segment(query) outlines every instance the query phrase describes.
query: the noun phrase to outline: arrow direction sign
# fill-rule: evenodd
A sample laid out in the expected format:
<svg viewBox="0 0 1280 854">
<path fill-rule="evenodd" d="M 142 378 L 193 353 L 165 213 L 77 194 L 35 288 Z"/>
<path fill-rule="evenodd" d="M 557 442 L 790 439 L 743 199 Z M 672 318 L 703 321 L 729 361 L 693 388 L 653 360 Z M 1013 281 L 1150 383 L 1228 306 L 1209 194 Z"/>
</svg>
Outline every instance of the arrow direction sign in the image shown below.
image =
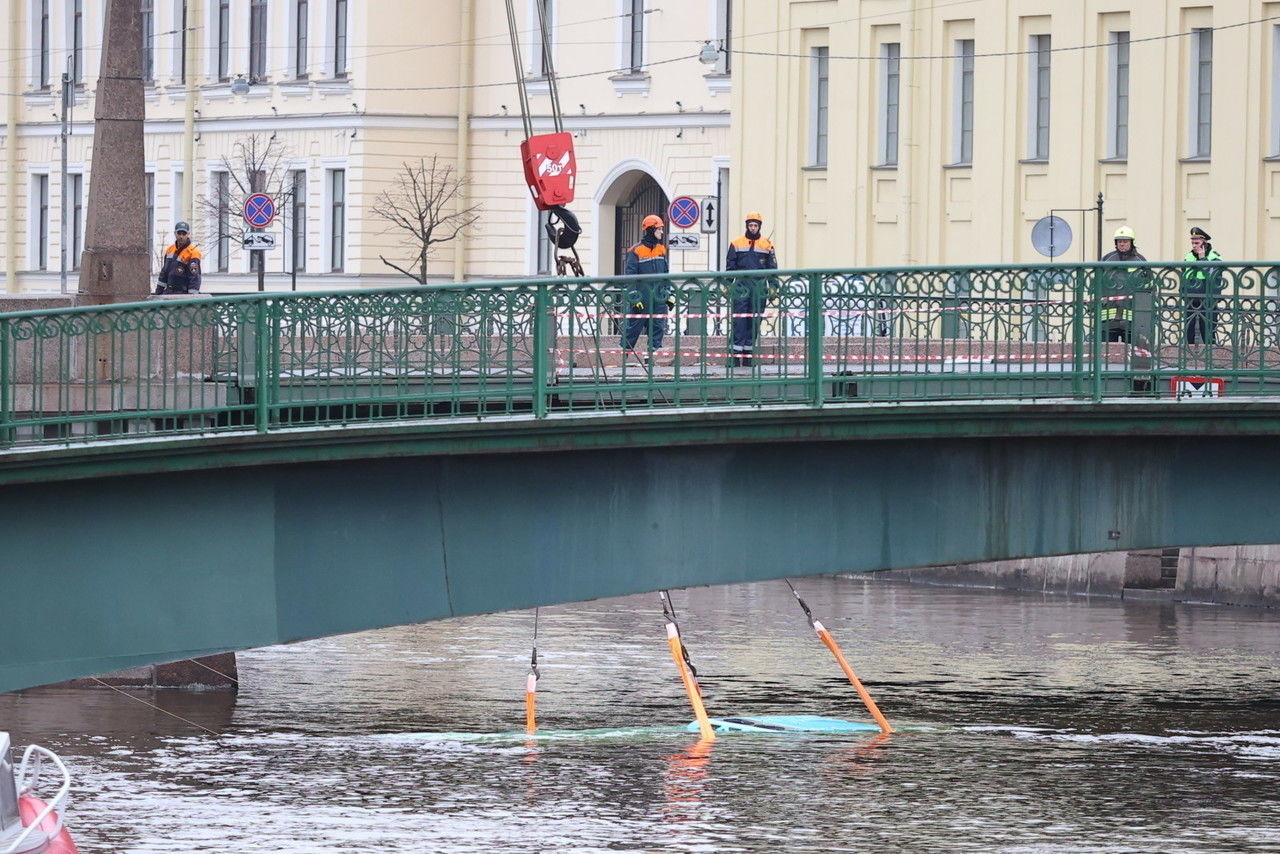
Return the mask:
<svg viewBox="0 0 1280 854">
<path fill-rule="evenodd" d="M 710 197 L 703 197 L 701 205 L 702 209 L 701 232 L 705 234 L 715 234 L 719 229 L 719 201 L 717 197 L 712 196 Z"/>
</svg>

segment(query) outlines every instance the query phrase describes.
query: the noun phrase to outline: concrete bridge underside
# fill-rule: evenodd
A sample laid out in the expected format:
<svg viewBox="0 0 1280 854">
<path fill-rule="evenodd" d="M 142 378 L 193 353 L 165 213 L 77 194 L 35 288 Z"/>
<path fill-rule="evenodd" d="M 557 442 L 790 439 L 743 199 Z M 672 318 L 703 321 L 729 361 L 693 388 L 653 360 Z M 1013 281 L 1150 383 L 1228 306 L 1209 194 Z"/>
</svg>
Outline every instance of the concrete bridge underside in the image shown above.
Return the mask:
<svg viewBox="0 0 1280 854">
<path fill-rule="evenodd" d="M 1273 401 L 1225 406 L 1208 403 L 1024 404 L 872 407 L 590 416 L 460 424 L 395 426 L 119 443 L 107 447 L 50 449 L 0 457 L 0 692 L 143 664 L 391 625 L 684 586 L 1005 558 L 1164 546 L 1280 542 L 1280 405 Z"/>
</svg>

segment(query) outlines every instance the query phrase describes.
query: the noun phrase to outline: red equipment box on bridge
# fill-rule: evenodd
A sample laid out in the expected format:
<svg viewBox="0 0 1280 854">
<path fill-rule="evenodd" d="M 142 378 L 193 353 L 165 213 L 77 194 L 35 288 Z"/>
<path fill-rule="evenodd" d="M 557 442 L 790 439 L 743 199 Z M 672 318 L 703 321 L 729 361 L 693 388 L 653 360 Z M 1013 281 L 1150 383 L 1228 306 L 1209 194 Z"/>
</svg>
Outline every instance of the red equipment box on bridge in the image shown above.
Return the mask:
<svg viewBox="0 0 1280 854">
<path fill-rule="evenodd" d="M 576 164 L 571 133 L 566 132 L 531 136 L 520 144 L 526 182 L 529 187 L 539 211 L 573 202 L 576 177 Z"/>
</svg>

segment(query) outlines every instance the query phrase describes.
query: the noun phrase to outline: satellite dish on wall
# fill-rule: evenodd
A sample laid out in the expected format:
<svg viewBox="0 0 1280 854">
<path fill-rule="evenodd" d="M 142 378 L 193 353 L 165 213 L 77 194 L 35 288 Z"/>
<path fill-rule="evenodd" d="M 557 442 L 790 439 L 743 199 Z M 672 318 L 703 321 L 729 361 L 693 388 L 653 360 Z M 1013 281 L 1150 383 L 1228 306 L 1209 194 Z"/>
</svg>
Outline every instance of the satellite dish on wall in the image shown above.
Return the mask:
<svg viewBox="0 0 1280 854">
<path fill-rule="evenodd" d="M 1072 231 L 1070 225 L 1060 217 L 1050 215 L 1040 219 L 1032 228 L 1031 239 L 1033 246 L 1039 253 L 1052 259 L 1065 254 L 1072 244 Z"/>
</svg>

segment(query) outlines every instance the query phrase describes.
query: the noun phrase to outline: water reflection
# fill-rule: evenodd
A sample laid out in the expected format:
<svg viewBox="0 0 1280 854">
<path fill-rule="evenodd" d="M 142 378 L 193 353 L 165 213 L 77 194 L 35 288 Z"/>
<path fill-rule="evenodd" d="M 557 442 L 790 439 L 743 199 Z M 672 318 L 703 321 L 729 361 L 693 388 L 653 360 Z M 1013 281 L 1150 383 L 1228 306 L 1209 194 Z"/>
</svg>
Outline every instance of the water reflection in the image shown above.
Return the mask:
<svg viewBox="0 0 1280 854">
<path fill-rule="evenodd" d="M 0 696 L 0 718 L 20 742 L 43 740 L 70 758 L 79 783 L 72 814 L 84 850 L 144 852 L 405 852 L 664 851 L 999 850 L 1194 851 L 1280 848 L 1280 618 L 1269 612 L 929 588 L 867 580 L 804 579 L 799 588 L 899 732 L 891 736 L 723 736 L 708 746 L 681 729 L 691 714 L 666 646 L 656 595 L 543 609 L 539 634 L 538 738 L 522 732 L 531 612 L 461 619 L 259 650 L 240 657 L 241 694 L 170 692 L 146 696 L 162 708 L 219 733 L 216 738 L 111 691 L 37 691 Z M 782 583 L 673 592 L 711 715 L 812 714 L 867 720 L 861 703 Z"/>
</svg>

